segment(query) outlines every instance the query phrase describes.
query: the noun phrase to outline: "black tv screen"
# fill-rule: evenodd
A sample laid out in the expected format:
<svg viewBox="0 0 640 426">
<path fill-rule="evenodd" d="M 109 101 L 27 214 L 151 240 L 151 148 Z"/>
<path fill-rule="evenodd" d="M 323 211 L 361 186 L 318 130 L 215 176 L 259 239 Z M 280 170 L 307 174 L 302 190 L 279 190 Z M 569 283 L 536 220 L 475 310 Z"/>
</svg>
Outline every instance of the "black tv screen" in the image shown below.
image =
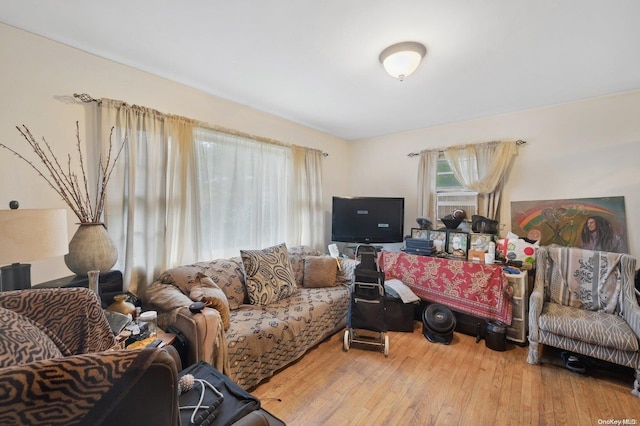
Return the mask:
<svg viewBox="0 0 640 426">
<path fill-rule="evenodd" d="M 404 234 L 404 198 L 398 197 L 334 197 L 332 203 L 332 221 L 331 240 L 338 242 L 361 243 L 389 243 L 402 242 Z"/>
</svg>

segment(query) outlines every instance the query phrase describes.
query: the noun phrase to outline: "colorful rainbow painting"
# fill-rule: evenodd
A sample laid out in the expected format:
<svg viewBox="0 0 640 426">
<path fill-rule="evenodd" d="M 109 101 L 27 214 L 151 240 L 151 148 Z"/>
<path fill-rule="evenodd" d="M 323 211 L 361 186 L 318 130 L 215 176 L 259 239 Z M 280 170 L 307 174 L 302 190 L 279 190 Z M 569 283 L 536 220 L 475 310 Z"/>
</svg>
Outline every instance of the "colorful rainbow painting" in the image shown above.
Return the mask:
<svg viewBox="0 0 640 426">
<path fill-rule="evenodd" d="M 627 233 L 624 197 L 605 197 L 597 198 L 527 201 L 515 201 L 511 203 L 511 230 L 516 235 L 540 242 L 540 245 L 547 245 L 556 244 L 564 246 L 582 247 L 581 234 L 588 217 L 599 216 L 605 219 L 611 224 L 613 231 L 623 242 L 620 251 L 627 252 Z"/>
</svg>

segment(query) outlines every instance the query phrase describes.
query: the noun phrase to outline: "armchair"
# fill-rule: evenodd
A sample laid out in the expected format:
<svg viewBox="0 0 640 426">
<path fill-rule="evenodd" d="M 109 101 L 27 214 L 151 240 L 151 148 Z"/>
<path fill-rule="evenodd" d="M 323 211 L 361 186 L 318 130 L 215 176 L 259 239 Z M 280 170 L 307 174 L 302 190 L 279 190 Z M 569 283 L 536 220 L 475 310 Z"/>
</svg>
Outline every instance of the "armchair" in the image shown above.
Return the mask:
<svg viewBox="0 0 640 426">
<path fill-rule="evenodd" d="M 553 247 L 538 247 L 536 262 L 537 267 L 534 288 L 529 301 L 529 350 L 527 362 L 534 365 L 540 362 L 540 343 L 635 369 L 634 395 L 640 397 L 640 309 L 634 293 L 634 279 L 636 259 L 626 254 L 599 252 L 567 247 Z"/>
<path fill-rule="evenodd" d="M 118 350 L 113 348 L 115 341 L 96 295 L 85 288 L 63 288 L 59 289 L 35 289 L 0 293 L 0 414 L 0 424 L 38 424 L 61 425 L 84 424 L 138 424 L 179 425 L 178 396 L 178 368 L 173 348 L 163 349 Z"/>
</svg>

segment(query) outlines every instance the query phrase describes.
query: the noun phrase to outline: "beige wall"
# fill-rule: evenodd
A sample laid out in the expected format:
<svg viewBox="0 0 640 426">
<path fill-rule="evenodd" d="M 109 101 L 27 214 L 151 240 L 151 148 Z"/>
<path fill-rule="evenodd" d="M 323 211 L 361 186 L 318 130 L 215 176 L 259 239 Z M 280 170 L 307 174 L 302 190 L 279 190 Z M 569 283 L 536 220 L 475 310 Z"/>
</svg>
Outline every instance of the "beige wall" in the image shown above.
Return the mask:
<svg viewBox="0 0 640 426">
<path fill-rule="evenodd" d="M 329 154 L 324 160 L 324 186 L 323 191 L 327 212 L 331 207 L 331 196 L 335 194 L 347 195 L 346 174 L 348 167 L 348 143 L 340 139 L 265 113 L 211 96 L 190 88 L 80 51 L 5 25 L 0 24 L 0 141 L 8 145 L 22 148 L 22 152 L 29 152 L 26 144 L 15 129 L 16 125 L 26 124 L 37 138 L 44 136 L 62 157 L 75 150 L 75 122 L 80 121 L 82 141 L 93 142 L 84 134 L 86 119 L 85 106 L 74 99 L 72 94 L 86 92 L 95 97 L 106 97 L 154 108 L 163 112 L 181 115 L 209 123 L 285 142 L 320 149 Z M 0 209 L 6 209 L 10 200 L 19 200 L 23 208 L 62 208 L 66 206 L 59 198 L 31 169 L 6 151 L 0 150 Z M 71 274 L 61 258 L 32 261 L 32 284 Z M 73 214 L 69 211 L 69 240 L 76 228 Z"/>
<path fill-rule="evenodd" d="M 640 223 L 637 218 L 640 207 L 640 172 L 638 172 L 640 156 L 640 91 L 627 93 L 447 125 L 353 142 L 351 153 L 353 160 L 350 169 L 353 195 L 373 194 L 406 197 L 405 225 L 408 230 L 415 222 L 417 214 L 416 190 L 418 157 L 409 158 L 406 154 L 424 149 L 495 140 L 524 140 L 529 143 L 520 148 L 506 188 L 501 213 L 504 233 L 510 229 L 510 202 L 515 201 L 624 196 L 625 200 L 630 251 L 633 256 L 640 256 Z"/>
<path fill-rule="evenodd" d="M 82 126 L 87 120 L 85 106 L 72 99 L 72 93 L 87 92 L 93 96 L 118 99 L 253 134 L 320 149 L 330 154 L 324 161 L 325 219 L 330 219 L 331 195 L 348 195 L 404 196 L 406 200 L 406 231 L 415 223 L 418 157 L 410 158 L 406 154 L 428 148 L 493 140 L 523 139 L 529 142 L 521 150 L 507 186 L 502 213 L 503 223 L 510 224 L 509 202 L 525 200 L 612 196 L 625 196 L 631 254 L 640 255 L 639 225 L 635 218 L 640 207 L 638 161 L 640 157 L 640 91 L 431 128 L 348 143 L 342 140 L 247 107 L 223 100 L 166 80 L 0 24 L 0 141 L 15 146 L 24 144 L 14 126 L 25 123 L 37 137 L 43 136 L 63 155 L 74 150 L 76 120 Z M 0 150 L 0 208 L 7 208 L 9 200 L 18 199 L 24 208 L 41 208 L 64 207 L 64 203 L 27 166 Z M 32 262 L 32 281 L 36 283 L 70 274 L 61 258 Z M 70 236 L 75 229 L 73 216 L 69 212 Z M 326 221 L 325 234 L 329 240 L 330 222 Z M 82 133 L 83 141 L 89 139 Z"/>
</svg>

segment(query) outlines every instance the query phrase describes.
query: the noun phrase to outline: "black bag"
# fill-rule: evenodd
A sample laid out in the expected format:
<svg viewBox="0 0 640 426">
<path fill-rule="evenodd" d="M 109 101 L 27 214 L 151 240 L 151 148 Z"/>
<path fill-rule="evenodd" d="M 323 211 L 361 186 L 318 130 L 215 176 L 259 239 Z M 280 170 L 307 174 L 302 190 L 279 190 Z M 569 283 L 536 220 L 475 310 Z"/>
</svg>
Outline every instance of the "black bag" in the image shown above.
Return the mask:
<svg viewBox="0 0 640 426">
<path fill-rule="evenodd" d="M 499 222 L 479 215 L 472 215 L 472 231 L 477 233 L 498 234 L 498 228 Z"/>
<path fill-rule="evenodd" d="M 385 302 L 385 321 L 388 331 L 407 332 L 413 332 L 414 326 L 415 309 L 419 306 L 418 302 L 410 303 L 404 303 L 400 297 L 395 297 L 390 294 L 390 292 L 387 292 Z"/>
<path fill-rule="evenodd" d="M 222 394 L 223 398 L 218 397 L 215 392 L 207 387 L 201 409 L 197 413 L 194 424 L 190 421 L 194 409 L 180 409 L 181 424 L 186 425 L 195 424 L 222 425 L 229 425 L 237 421 L 253 411 L 260 409 L 260 400 L 243 389 L 226 376 L 204 361 L 201 361 L 188 367 L 179 373 L 179 379 L 186 374 L 192 374 L 195 379 L 203 379 L 212 385 Z M 196 406 L 200 399 L 202 386 L 197 382 L 192 389 L 179 396 L 179 407 Z"/>
<path fill-rule="evenodd" d="M 176 349 L 181 360 L 182 366 L 188 365 L 188 344 L 186 338 L 183 333 L 173 326 L 167 326 L 165 331 L 169 333 L 175 334 L 175 339 L 172 344 Z"/>
</svg>

